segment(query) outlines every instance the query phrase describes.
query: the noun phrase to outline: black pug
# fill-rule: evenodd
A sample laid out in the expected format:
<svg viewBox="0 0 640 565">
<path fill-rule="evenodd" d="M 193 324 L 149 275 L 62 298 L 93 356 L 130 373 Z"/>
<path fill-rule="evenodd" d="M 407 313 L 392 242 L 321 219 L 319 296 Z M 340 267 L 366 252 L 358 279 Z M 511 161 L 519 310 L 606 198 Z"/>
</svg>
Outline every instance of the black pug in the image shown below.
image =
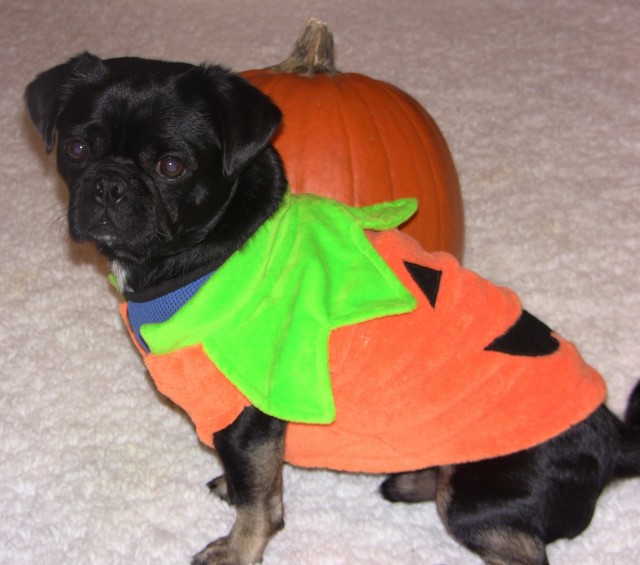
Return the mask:
<svg viewBox="0 0 640 565">
<path fill-rule="evenodd" d="M 282 163 L 269 141 L 281 122 L 281 112 L 269 99 L 244 80 L 220 67 L 128 58 L 102 60 L 86 52 L 39 75 L 26 89 L 25 100 L 32 120 L 50 152 L 57 141 L 57 166 L 70 192 L 68 215 L 70 234 L 75 241 L 91 240 L 108 260 L 121 293 L 131 301 L 151 301 L 193 284 L 245 251 L 247 243 L 286 202 L 287 184 Z M 599 402 L 585 419 L 536 446 L 484 460 L 448 465 L 413 467 L 390 475 L 381 488 L 388 500 L 411 502 L 436 500 L 442 520 L 453 537 L 491 564 L 548 564 L 545 545 L 557 539 L 577 536 L 590 522 L 598 496 L 611 481 L 640 474 L 640 387 L 635 388 L 623 423 Z M 237 519 L 229 535 L 210 544 L 193 558 L 193 564 L 247 564 L 261 561 L 268 540 L 283 527 L 282 476 L 286 431 L 294 426 L 249 404 L 211 439 L 224 465 L 224 475 L 210 482 L 210 489 L 236 507 Z M 550 354 L 558 344 L 535 319 L 524 313 L 503 342 L 520 342 L 530 328 L 550 350 L 532 354 Z M 419 288 L 433 300 L 439 280 L 430 275 Z M 531 355 L 525 346 L 520 355 Z"/>
</svg>

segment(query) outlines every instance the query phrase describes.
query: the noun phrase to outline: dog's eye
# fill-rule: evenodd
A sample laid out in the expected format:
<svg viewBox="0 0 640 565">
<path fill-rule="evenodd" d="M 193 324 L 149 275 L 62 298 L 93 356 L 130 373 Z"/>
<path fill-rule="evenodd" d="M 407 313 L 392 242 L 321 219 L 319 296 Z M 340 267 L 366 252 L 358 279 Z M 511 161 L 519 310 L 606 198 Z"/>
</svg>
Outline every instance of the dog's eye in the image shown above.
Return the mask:
<svg viewBox="0 0 640 565">
<path fill-rule="evenodd" d="M 65 150 L 67 155 L 72 159 L 76 161 L 81 161 L 88 157 L 89 153 L 89 149 L 86 143 L 80 140 L 70 140 L 65 145 Z"/>
<path fill-rule="evenodd" d="M 175 157 L 171 156 L 166 156 L 159 161 L 156 167 L 156 171 L 161 175 L 168 178 L 177 178 L 182 174 L 184 170 L 184 166 L 182 162 Z"/>
</svg>

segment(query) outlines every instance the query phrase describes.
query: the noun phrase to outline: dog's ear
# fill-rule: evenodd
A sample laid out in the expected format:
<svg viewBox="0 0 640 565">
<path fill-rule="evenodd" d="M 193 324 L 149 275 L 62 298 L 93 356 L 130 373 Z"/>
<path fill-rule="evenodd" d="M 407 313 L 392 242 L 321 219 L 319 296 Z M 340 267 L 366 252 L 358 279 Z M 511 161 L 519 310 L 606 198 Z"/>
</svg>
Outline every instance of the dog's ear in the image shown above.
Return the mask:
<svg viewBox="0 0 640 565">
<path fill-rule="evenodd" d="M 80 80 L 96 80 L 106 73 L 106 67 L 101 59 L 89 53 L 85 52 L 74 57 L 65 63 L 56 66 L 39 74 L 26 88 L 24 97 L 30 118 L 45 142 L 47 153 L 53 148 L 58 119 L 63 110 L 73 84 Z"/>
<path fill-rule="evenodd" d="M 181 78 L 180 85 L 187 98 L 196 91 L 204 99 L 221 137 L 223 173 L 228 179 L 234 177 L 255 157 L 265 149 L 282 120 L 282 114 L 278 107 L 263 93 L 240 76 L 234 74 L 219 66 L 200 66 L 189 71 Z"/>
</svg>

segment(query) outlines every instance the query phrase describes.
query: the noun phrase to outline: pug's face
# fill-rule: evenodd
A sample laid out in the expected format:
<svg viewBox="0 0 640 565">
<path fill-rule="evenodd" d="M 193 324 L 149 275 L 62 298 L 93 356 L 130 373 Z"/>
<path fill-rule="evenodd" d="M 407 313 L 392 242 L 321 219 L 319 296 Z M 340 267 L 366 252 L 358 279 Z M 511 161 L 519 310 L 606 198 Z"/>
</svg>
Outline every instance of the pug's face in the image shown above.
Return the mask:
<svg viewBox="0 0 640 565">
<path fill-rule="evenodd" d="M 179 255 L 210 239 L 215 232 L 223 230 L 225 214 L 232 198 L 242 198 L 237 193 L 246 181 L 247 171 L 264 151 L 281 118 L 279 110 L 264 95 L 240 78 L 219 67 L 209 67 L 134 58 L 102 59 L 85 53 L 39 75 L 27 88 L 25 97 L 31 118 L 42 136 L 48 151 L 52 149 L 57 135 L 57 167 L 70 193 L 68 212 L 70 234 L 75 241 L 90 240 L 110 259 L 130 263 Z"/>
</svg>

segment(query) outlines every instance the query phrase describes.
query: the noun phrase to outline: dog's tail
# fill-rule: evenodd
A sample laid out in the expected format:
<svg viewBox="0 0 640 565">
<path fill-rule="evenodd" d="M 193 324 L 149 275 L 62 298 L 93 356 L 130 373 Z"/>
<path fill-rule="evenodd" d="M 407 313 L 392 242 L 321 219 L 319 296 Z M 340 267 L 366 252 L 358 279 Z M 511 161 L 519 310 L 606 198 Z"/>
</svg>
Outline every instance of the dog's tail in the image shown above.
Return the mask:
<svg viewBox="0 0 640 565">
<path fill-rule="evenodd" d="M 621 449 L 617 459 L 614 474 L 616 478 L 623 478 L 640 476 L 640 380 L 631 393 L 623 421 L 620 426 Z"/>
</svg>

